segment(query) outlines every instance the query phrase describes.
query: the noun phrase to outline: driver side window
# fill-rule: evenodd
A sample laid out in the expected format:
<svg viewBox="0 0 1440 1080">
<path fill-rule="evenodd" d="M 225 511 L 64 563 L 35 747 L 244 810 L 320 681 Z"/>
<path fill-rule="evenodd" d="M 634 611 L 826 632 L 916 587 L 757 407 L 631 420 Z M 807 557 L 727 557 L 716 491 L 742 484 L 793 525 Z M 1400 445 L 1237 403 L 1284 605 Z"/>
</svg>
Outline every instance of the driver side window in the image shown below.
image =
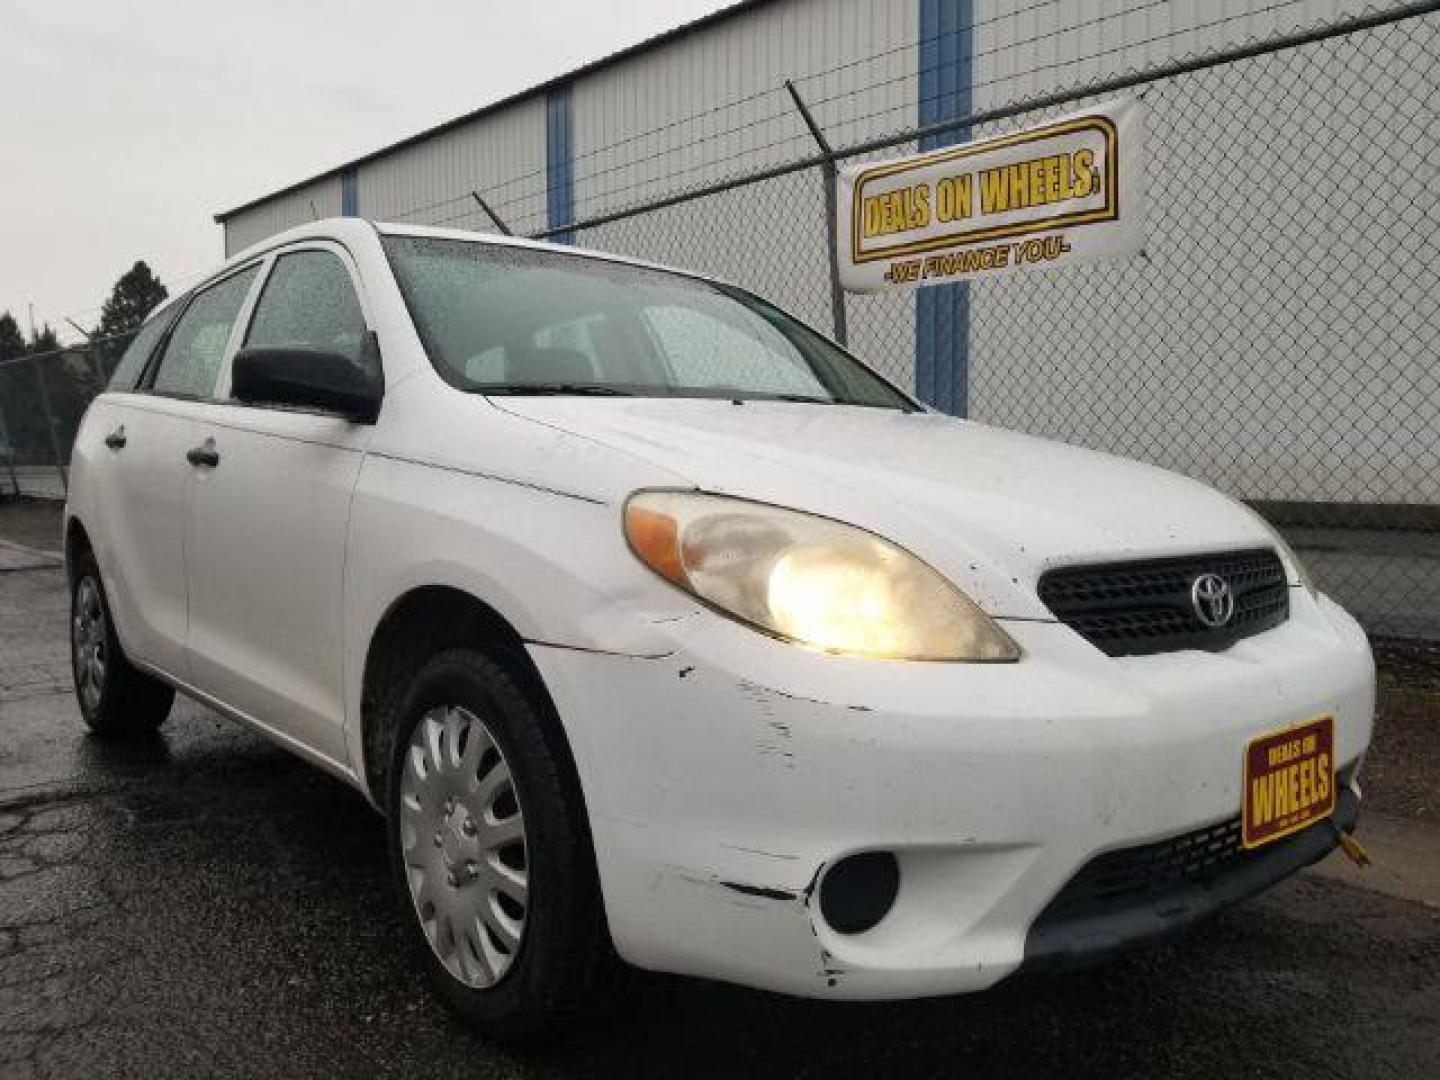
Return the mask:
<svg viewBox="0 0 1440 1080">
<path fill-rule="evenodd" d="M 353 360 L 360 358 L 367 327 L 350 275 L 340 258 L 328 250 L 304 250 L 281 255 L 275 262 L 261 294 L 245 340 L 246 346 L 300 346 L 342 354 Z"/>
</svg>

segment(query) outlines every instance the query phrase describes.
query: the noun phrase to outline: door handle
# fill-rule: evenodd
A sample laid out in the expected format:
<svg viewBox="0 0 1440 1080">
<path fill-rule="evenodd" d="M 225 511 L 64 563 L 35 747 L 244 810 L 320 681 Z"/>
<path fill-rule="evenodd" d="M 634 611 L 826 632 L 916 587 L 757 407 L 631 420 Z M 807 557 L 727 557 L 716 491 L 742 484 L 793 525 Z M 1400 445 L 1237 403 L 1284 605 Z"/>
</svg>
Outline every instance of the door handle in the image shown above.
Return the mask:
<svg viewBox="0 0 1440 1080">
<path fill-rule="evenodd" d="M 112 450 L 118 451 L 122 449 L 126 446 L 127 440 L 123 424 L 113 431 L 104 438 L 105 445 Z"/>
<path fill-rule="evenodd" d="M 186 457 L 192 466 L 213 468 L 218 466 L 220 457 L 214 443 L 213 439 L 208 439 L 201 446 L 193 448 L 187 452 Z"/>
</svg>

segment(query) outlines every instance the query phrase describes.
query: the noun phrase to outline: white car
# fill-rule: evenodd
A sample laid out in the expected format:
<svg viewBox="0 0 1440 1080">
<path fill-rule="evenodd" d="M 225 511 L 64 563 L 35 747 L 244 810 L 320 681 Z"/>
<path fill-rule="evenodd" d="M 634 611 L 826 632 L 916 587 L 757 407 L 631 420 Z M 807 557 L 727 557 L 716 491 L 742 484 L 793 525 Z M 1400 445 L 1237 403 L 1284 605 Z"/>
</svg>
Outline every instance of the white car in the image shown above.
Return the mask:
<svg viewBox="0 0 1440 1080">
<path fill-rule="evenodd" d="M 615 961 L 823 998 L 886 999 L 982 990 L 1018 972 L 1060 966 L 1163 934 L 1270 885 L 1331 850 L 1359 813 L 1357 772 L 1371 736 L 1375 673 L 1365 634 L 1313 585 L 1279 536 L 1250 510 L 1204 486 L 1153 467 L 933 413 L 776 307 L 732 285 L 568 247 L 348 219 L 309 224 L 255 246 L 152 317 L 85 418 L 76 443 L 65 530 L 77 691 L 84 718 L 99 733 L 147 733 L 165 719 L 175 689 L 247 724 L 363 791 L 387 817 L 396 880 L 414 940 L 445 1001 L 493 1034 L 524 1036 L 595 1000 Z"/>
</svg>

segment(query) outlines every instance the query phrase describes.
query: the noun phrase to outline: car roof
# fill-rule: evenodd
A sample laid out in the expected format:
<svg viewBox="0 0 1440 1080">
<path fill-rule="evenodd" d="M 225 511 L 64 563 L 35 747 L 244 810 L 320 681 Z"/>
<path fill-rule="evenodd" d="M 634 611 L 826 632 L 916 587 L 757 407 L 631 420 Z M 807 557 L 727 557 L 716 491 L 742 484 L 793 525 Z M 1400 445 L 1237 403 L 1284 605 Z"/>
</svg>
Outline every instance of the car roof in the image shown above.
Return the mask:
<svg viewBox="0 0 1440 1080">
<path fill-rule="evenodd" d="M 711 276 L 630 257 L 570 245 L 493 233 L 404 223 L 392 223 L 350 216 L 329 218 L 303 224 L 270 236 L 229 257 L 222 266 L 185 292 L 191 292 L 238 266 L 276 248 L 307 240 L 361 241 L 376 234 L 383 236 L 407 236 L 480 242 L 488 245 L 546 251 L 677 274 L 720 284 L 730 284 Z"/>
</svg>

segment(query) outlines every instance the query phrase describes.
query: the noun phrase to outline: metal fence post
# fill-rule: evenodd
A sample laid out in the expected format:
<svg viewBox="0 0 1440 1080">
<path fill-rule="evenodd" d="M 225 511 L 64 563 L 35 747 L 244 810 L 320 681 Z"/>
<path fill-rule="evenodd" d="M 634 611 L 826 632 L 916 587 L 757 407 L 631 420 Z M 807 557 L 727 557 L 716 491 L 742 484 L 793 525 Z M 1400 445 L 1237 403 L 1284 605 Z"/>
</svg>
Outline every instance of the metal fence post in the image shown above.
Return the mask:
<svg viewBox="0 0 1440 1080">
<path fill-rule="evenodd" d="M 829 260 L 833 332 L 836 341 L 843 345 L 847 344 L 848 332 L 844 293 L 840 281 L 839 255 L 836 232 L 838 170 L 832 149 L 792 81 L 788 79 L 784 83 L 821 153 L 820 169 L 823 177 L 826 220 L 826 237 Z"/>
<path fill-rule="evenodd" d="M 35 356 L 33 360 L 40 394 L 40 399 L 55 465 L 60 476 L 64 493 L 68 496 L 68 472 L 62 457 L 40 356 Z"/>
<path fill-rule="evenodd" d="M 19 497 L 21 493 L 15 463 L 16 449 L 11 443 L 5 420 L 3 407 L 0 407 L 0 456 L 3 456 L 10 480 L 14 496 Z"/>
<path fill-rule="evenodd" d="M 108 382 L 108 375 L 102 353 L 102 345 L 99 340 L 92 337 L 87 342 L 87 354 L 96 377 L 96 394 L 102 392 Z"/>
<path fill-rule="evenodd" d="M 506 236 L 514 235 L 511 230 L 479 193 L 478 190 L 472 190 L 471 195 L 482 211 L 486 214 L 501 233 Z"/>
</svg>

